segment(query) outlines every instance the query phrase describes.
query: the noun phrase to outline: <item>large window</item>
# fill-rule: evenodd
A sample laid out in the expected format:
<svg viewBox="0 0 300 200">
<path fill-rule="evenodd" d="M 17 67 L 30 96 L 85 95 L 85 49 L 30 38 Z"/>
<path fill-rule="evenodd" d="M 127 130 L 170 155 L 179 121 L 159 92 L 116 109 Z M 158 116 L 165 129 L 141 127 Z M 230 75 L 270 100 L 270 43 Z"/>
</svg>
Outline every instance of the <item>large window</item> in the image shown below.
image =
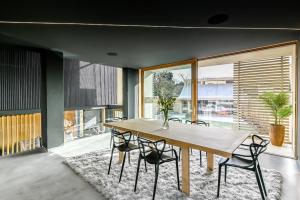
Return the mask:
<svg viewBox="0 0 300 200">
<path fill-rule="evenodd" d="M 290 100 L 293 110 L 293 114 L 281 122 L 286 126 L 285 141 L 285 146 L 291 146 L 295 151 L 296 117 L 296 57 L 296 44 L 281 44 L 264 48 L 202 59 L 197 60 L 197 66 L 192 62 L 189 64 L 169 64 L 141 69 L 142 83 L 142 110 L 141 117 L 157 119 L 162 118 L 157 103 L 158 96 L 157 89 L 161 88 L 173 94 L 176 99 L 176 104 L 169 117 L 177 117 L 183 120 L 189 119 L 209 122 L 211 127 L 219 127 L 231 129 L 247 130 L 254 134 L 258 134 L 264 137 L 269 137 L 268 132 L 269 124 L 273 122 L 273 117 L 271 112 L 264 104 L 260 96 L 265 92 L 284 92 L 289 94 Z"/>
<path fill-rule="evenodd" d="M 233 124 L 233 64 L 221 64 L 223 65 L 205 66 L 198 67 L 198 119 L 210 123 L 210 126 L 229 128 L 232 128 Z"/>
<path fill-rule="evenodd" d="M 183 121 L 187 119 L 191 119 L 192 114 L 191 77 L 191 64 L 186 64 L 184 65 L 173 66 L 168 68 L 156 69 L 148 70 L 144 72 L 144 117 L 147 118 L 157 119 L 161 119 L 162 117 L 158 103 L 158 97 L 159 93 L 163 93 L 177 98 L 173 110 L 169 113 L 170 117 L 174 117 L 182 119 Z"/>
</svg>

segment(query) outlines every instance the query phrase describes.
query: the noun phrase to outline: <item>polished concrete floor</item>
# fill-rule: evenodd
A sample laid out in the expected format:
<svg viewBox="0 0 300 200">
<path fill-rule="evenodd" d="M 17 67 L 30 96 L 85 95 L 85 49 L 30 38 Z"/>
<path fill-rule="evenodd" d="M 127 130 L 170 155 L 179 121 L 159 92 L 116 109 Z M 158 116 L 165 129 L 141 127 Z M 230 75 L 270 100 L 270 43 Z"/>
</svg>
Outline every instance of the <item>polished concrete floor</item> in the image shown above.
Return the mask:
<svg viewBox="0 0 300 200">
<path fill-rule="evenodd" d="M 109 144 L 109 134 L 106 134 L 82 139 L 64 144 L 64 146 L 52 149 L 48 152 L 44 153 L 34 153 L 4 158 L 0 158 L 0 199 L 3 200 L 82 200 L 98 200 L 105 199 L 96 190 L 78 176 L 70 169 L 62 163 L 65 157 L 76 155 L 104 148 L 108 148 Z M 275 169 L 281 172 L 284 178 L 283 183 L 283 191 L 282 200 L 300 200 L 300 166 L 295 160 L 264 154 L 260 160 L 262 167 Z"/>
</svg>

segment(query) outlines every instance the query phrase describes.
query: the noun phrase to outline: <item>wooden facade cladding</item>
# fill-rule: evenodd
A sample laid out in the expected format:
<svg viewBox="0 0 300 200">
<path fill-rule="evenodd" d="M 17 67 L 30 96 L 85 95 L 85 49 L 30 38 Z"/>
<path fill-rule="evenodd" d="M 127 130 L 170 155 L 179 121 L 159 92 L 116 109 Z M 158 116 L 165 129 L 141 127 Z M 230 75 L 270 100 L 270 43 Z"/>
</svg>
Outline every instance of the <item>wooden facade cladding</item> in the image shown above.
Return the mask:
<svg viewBox="0 0 300 200">
<path fill-rule="evenodd" d="M 34 149 L 40 147 L 41 131 L 41 113 L 34 113 L 32 114 L 12 115 L 4 116 L 0 116 L 0 150 L 2 156 L 7 155 L 13 154 Z"/>
</svg>

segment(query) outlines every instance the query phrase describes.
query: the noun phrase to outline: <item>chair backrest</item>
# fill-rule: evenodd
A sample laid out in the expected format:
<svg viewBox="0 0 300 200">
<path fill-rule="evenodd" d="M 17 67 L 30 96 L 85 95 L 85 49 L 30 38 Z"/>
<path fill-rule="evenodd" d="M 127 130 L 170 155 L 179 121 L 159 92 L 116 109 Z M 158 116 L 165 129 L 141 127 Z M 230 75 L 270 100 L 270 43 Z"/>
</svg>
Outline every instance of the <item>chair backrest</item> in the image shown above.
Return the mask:
<svg viewBox="0 0 300 200">
<path fill-rule="evenodd" d="M 117 147 L 121 145 L 129 145 L 129 144 L 131 140 L 132 136 L 131 132 L 128 131 L 128 132 L 121 133 L 115 129 L 112 129 L 111 132 L 113 140 L 113 144 L 116 148 Z"/>
<path fill-rule="evenodd" d="M 209 126 L 209 123 L 201 120 L 193 120 L 195 121 L 190 120 L 186 120 L 186 123 L 189 124 L 203 125 L 207 127 Z"/>
<path fill-rule="evenodd" d="M 163 152 L 164 152 L 166 144 L 166 141 L 162 139 L 163 140 L 153 141 L 143 138 L 139 137 L 137 138 L 140 152 L 143 157 L 145 157 L 150 154 L 155 154 L 159 160 L 161 160 Z"/>
<path fill-rule="evenodd" d="M 257 161 L 258 157 L 261 153 L 265 152 L 267 148 L 267 145 L 271 142 L 269 141 L 264 139 L 257 135 L 253 135 L 252 138 L 252 143 L 250 145 L 250 150 L 251 156 L 253 160 L 253 161 Z"/>
<path fill-rule="evenodd" d="M 168 121 L 182 122 L 181 119 L 173 117 L 174 118 L 169 118 Z"/>
</svg>

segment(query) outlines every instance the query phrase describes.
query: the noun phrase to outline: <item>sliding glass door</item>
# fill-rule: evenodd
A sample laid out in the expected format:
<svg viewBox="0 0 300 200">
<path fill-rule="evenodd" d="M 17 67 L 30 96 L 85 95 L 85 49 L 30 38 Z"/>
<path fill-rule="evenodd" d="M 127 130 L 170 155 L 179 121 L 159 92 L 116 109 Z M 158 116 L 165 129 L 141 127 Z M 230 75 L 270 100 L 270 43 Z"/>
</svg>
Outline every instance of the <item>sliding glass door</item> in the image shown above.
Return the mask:
<svg viewBox="0 0 300 200">
<path fill-rule="evenodd" d="M 220 64 L 222 65 L 200 66 L 198 68 L 198 85 L 197 83 L 198 91 L 198 109 L 197 107 L 198 115 L 198 119 L 209 123 L 212 127 L 232 128 L 233 124 L 233 64 Z"/>
</svg>

